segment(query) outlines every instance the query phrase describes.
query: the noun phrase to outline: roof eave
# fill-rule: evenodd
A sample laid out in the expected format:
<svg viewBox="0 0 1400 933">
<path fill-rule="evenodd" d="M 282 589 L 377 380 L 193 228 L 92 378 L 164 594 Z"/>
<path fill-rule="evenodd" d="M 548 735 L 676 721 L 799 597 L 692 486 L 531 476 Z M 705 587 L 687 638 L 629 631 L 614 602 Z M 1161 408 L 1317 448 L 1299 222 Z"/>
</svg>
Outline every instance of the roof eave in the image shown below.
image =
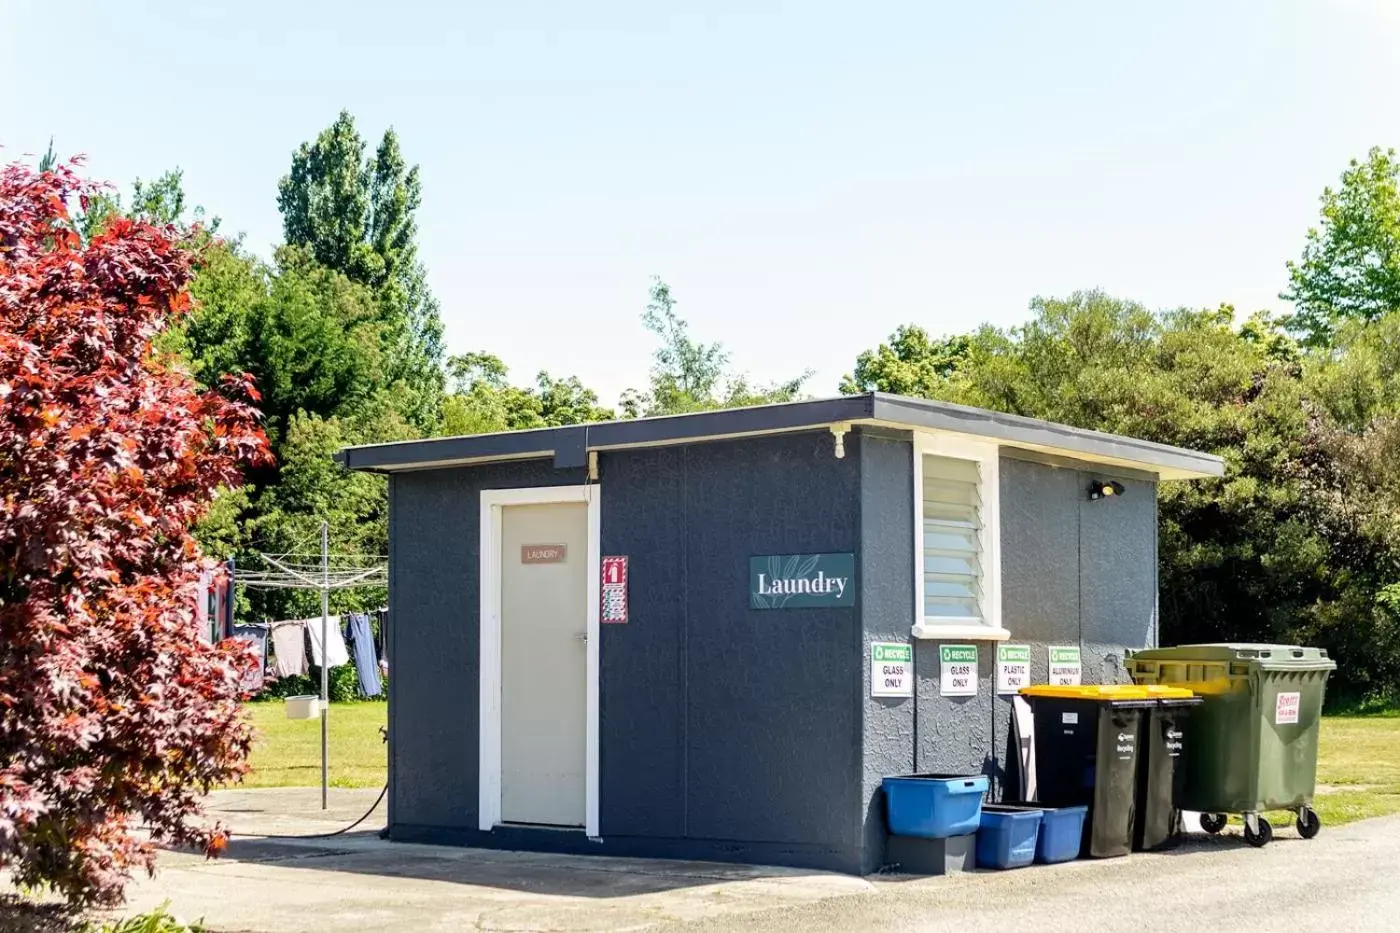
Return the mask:
<svg viewBox="0 0 1400 933">
<path fill-rule="evenodd" d="M 817 429 L 836 423 L 881 424 L 908 430 L 927 429 L 978 438 L 1007 446 L 1152 473 L 1165 480 L 1209 478 L 1224 475 L 1224 462 L 1215 455 L 1004 413 L 882 393 L 870 393 L 836 398 L 561 427 L 350 447 L 335 456 L 347 469 L 382 473 L 445 468 L 511 460 L 559 457 L 560 450 L 610 450 L 679 444 Z"/>
<path fill-rule="evenodd" d="M 1015 415 L 947 403 L 930 403 L 924 400 L 875 392 L 873 412 L 876 420 L 904 425 L 914 428 L 927 428 L 989 439 L 1008 446 L 1051 453 L 1156 473 L 1162 480 L 1213 478 L 1224 474 L 1224 460 L 1212 454 Z"/>
</svg>

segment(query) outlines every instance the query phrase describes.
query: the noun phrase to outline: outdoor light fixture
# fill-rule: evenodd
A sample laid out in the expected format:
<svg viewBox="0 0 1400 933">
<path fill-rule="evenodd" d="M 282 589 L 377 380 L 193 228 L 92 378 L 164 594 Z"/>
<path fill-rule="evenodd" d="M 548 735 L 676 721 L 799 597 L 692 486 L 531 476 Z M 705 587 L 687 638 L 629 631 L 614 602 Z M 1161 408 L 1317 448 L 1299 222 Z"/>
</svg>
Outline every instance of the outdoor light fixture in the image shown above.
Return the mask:
<svg viewBox="0 0 1400 933">
<path fill-rule="evenodd" d="M 842 459 L 845 455 L 844 438 L 845 434 L 849 432 L 850 428 L 849 422 L 830 425 L 830 430 L 834 438 L 834 456 L 838 459 Z"/>
<path fill-rule="evenodd" d="M 1123 485 L 1116 481 L 1109 481 L 1095 480 L 1089 488 L 1089 499 L 1094 500 L 1123 495 L 1125 490 Z"/>
</svg>

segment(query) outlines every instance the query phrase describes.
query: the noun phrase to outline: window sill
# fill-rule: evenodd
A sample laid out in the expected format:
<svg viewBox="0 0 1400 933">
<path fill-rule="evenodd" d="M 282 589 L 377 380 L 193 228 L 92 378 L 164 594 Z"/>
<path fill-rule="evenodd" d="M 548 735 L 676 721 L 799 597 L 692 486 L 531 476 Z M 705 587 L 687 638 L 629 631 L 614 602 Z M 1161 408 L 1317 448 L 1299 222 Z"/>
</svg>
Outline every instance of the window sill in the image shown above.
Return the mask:
<svg viewBox="0 0 1400 933">
<path fill-rule="evenodd" d="M 966 640 L 1000 642 L 1008 640 L 1011 636 L 1010 632 L 1003 628 L 990 626 L 978 623 L 951 623 L 923 622 L 914 624 L 911 632 L 912 636 L 918 639 L 947 641 L 952 640 Z"/>
</svg>

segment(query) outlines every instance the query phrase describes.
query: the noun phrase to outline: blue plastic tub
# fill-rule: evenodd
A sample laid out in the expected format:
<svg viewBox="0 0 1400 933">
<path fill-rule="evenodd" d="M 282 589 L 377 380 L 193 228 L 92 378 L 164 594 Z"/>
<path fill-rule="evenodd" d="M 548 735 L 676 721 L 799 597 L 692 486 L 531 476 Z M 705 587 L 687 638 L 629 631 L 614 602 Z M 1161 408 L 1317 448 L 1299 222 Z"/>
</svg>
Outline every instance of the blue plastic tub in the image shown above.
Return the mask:
<svg viewBox="0 0 1400 933">
<path fill-rule="evenodd" d="M 976 861 L 979 868 L 1008 869 L 1031 865 L 1036 855 L 1038 838 L 1043 812 L 1039 808 L 998 804 L 986 804 L 982 809 L 976 844 Z"/>
<path fill-rule="evenodd" d="M 1088 810 L 1087 805 L 1044 809 L 1034 860 L 1040 863 L 1055 863 L 1073 860 L 1079 856 L 1082 846 L 1084 826 Z"/>
<path fill-rule="evenodd" d="M 987 777 L 937 774 L 891 776 L 883 779 L 887 816 L 890 832 L 897 835 L 931 838 L 944 838 L 969 834 L 978 830 L 983 797 L 989 786 Z"/>
</svg>

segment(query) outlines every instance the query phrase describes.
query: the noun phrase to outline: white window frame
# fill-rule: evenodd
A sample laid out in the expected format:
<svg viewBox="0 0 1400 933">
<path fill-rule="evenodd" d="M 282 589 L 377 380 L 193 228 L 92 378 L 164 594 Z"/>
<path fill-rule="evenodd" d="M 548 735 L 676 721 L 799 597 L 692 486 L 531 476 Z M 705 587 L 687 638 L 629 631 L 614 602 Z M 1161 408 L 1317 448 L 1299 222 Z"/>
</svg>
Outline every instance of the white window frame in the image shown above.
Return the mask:
<svg viewBox="0 0 1400 933">
<path fill-rule="evenodd" d="M 914 622 L 911 633 L 915 638 L 945 640 L 955 639 L 1005 641 L 1011 634 L 1002 626 L 1001 603 L 1001 553 L 999 477 L 999 447 L 994 443 L 981 442 L 959 436 L 916 431 L 913 438 L 914 576 Z M 979 557 L 982 567 L 982 619 L 975 622 L 965 620 L 925 616 L 923 480 L 925 455 L 973 461 L 978 466 L 980 507 Z"/>
</svg>

